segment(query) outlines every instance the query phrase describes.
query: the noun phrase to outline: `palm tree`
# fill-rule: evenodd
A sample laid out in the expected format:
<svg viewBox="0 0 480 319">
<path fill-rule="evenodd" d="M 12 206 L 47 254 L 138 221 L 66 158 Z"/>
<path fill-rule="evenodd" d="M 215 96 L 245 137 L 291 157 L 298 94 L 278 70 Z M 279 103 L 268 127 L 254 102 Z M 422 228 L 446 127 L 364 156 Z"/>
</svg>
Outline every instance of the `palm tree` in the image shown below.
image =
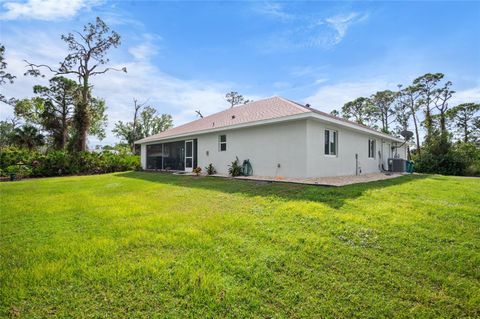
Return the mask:
<svg viewBox="0 0 480 319">
<path fill-rule="evenodd" d="M 30 152 L 36 147 L 41 146 L 45 144 L 45 139 L 43 135 L 39 133 L 38 129 L 31 125 L 24 125 L 23 127 L 15 128 L 14 130 L 13 139 L 16 144 L 21 147 L 26 147 Z"/>
</svg>

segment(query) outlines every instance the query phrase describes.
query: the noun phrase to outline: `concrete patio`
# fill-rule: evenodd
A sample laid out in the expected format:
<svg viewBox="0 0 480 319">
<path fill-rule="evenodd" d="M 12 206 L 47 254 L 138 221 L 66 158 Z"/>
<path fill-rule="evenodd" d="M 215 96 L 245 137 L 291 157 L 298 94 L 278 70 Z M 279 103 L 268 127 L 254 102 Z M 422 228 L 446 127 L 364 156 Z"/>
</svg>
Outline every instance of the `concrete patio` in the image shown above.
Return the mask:
<svg viewBox="0 0 480 319">
<path fill-rule="evenodd" d="M 368 182 L 390 179 L 398 177 L 404 175 L 399 173 L 382 173 L 378 172 L 380 173 L 376 173 L 348 176 L 323 177 L 319 178 L 297 178 L 275 177 L 251 176 L 244 176 L 234 177 L 237 179 L 251 180 L 273 182 L 280 182 L 293 183 L 314 185 L 325 186 L 335 186 L 335 187 Z"/>
<path fill-rule="evenodd" d="M 236 179 L 269 182 L 275 182 L 292 183 L 312 185 L 323 186 L 331 186 L 336 187 L 360 183 L 363 183 L 377 181 L 390 179 L 405 175 L 401 173 L 385 173 L 377 172 L 379 173 L 374 173 L 358 175 L 329 177 L 311 178 L 290 178 L 278 176 L 277 177 L 259 176 L 243 176 L 233 177 Z M 220 174 L 211 175 L 211 177 L 233 178 L 231 176 Z M 195 175 L 197 174 L 191 173 L 178 172 L 173 174 L 186 175 Z M 205 174 L 201 174 L 201 176 L 205 176 Z"/>
</svg>

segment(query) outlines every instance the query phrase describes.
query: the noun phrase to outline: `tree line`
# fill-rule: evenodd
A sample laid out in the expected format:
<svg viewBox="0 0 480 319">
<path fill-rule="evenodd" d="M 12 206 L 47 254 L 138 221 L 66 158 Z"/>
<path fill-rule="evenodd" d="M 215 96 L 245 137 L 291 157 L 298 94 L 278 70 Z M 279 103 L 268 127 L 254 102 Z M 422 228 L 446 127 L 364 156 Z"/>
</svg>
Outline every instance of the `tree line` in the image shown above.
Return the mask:
<svg viewBox="0 0 480 319">
<path fill-rule="evenodd" d="M 467 143 L 471 142 L 480 144 L 480 103 L 465 103 L 450 107 L 449 103 L 455 93 L 452 89 L 452 81 L 445 81 L 445 75 L 441 73 L 427 73 L 417 78 L 408 86 L 398 85 L 398 90 L 394 91 L 390 90 L 379 91 L 369 97 L 360 97 L 344 104 L 340 111 L 336 110 L 332 111 L 332 115 L 340 116 L 388 134 L 398 135 L 402 130 L 410 130 L 414 132 L 415 140 L 415 152 L 421 153 L 423 143 L 427 146 L 434 136 L 440 136 Z M 424 137 L 423 142 L 420 134 L 423 129 Z"/>
<path fill-rule="evenodd" d="M 344 104 L 340 110 L 332 110 L 331 115 L 340 116 L 358 123 L 378 130 L 384 133 L 400 136 L 402 132 L 412 131 L 414 138 L 413 150 L 410 156 L 415 162 L 417 170 L 421 172 L 460 175 L 480 175 L 480 104 L 473 102 L 459 104 L 451 107 L 450 102 L 455 94 L 451 81 L 446 80 L 444 73 L 428 73 L 414 79 L 408 86 L 398 85 L 398 90 L 394 91 L 390 90 L 379 91 L 368 97 L 359 97 Z"/>
<path fill-rule="evenodd" d="M 25 61 L 27 69 L 24 76 L 42 77 L 51 76 L 47 86 L 37 85 L 33 86 L 33 97 L 24 99 L 18 99 L 0 94 L 0 102 L 13 107 L 13 119 L 0 121 L 0 149 L 10 145 L 25 148 L 31 151 L 42 146 L 50 150 L 62 150 L 70 152 L 87 151 L 87 137 L 96 137 L 100 140 L 106 137 L 107 116 L 106 112 L 107 106 L 104 99 L 93 95 L 92 78 L 113 71 L 128 73 L 126 67 L 116 68 L 107 66 L 109 62 L 108 54 L 112 48 L 117 48 L 121 43 L 120 35 L 109 28 L 101 18 L 97 17 L 94 23 L 87 23 L 81 32 L 77 31 L 60 36 L 67 46 L 68 54 L 58 65 L 50 65 Z M 135 99 L 135 114 L 132 122 L 116 122 L 113 133 L 120 138 L 126 147 L 133 150 L 133 141 L 167 129 L 172 126 L 172 117 L 167 114 L 159 114 L 154 107 L 142 104 L 137 106 Z M 0 85 L 7 85 L 15 82 L 16 76 L 7 72 L 7 63 L 5 59 L 5 46 L 0 43 Z"/>
</svg>

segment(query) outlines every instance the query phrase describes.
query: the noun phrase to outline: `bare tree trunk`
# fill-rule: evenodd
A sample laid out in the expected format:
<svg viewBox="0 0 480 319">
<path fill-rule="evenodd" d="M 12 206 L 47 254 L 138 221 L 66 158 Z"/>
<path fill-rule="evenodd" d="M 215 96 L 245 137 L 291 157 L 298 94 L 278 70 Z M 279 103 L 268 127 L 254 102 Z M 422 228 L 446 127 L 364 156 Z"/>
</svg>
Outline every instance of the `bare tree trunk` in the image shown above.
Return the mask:
<svg viewBox="0 0 480 319">
<path fill-rule="evenodd" d="M 144 105 L 142 104 L 137 104 L 138 101 L 134 98 L 134 107 L 135 109 L 133 123 L 133 140 L 131 144 L 131 150 L 134 155 L 135 153 L 135 142 L 137 138 L 136 132 L 137 134 L 137 121 L 138 113 L 139 109 Z"/>
<path fill-rule="evenodd" d="M 467 143 L 468 143 L 468 121 L 465 117 L 464 121 L 465 119 L 464 124 L 464 142 Z"/>
<path fill-rule="evenodd" d="M 65 150 L 67 142 L 68 136 L 67 126 L 67 122 L 65 110 L 64 110 L 62 114 L 62 139 L 61 144 L 62 142 L 61 149 L 64 150 Z"/>
<path fill-rule="evenodd" d="M 447 130 L 446 129 L 446 124 L 445 113 L 443 110 L 440 114 L 440 123 L 441 131 L 442 135 L 445 135 Z"/>
<path fill-rule="evenodd" d="M 418 127 L 416 116 L 414 110 L 412 110 L 412 116 L 414 124 L 416 140 L 417 151 L 419 155 L 421 153 L 420 144 L 419 132 Z"/>
<path fill-rule="evenodd" d="M 67 142 L 68 135 L 67 126 L 67 120 L 68 106 L 66 100 L 65 91 L 63 96 L 62 103 L 62 114 L 61 112 L 62 117 L 61 121 L 62 121 L 61 127 L 62 131 L 62 138 L 60 148 L 63 150 L 65 150 Z"/>
<path fill-rule="evenodd" d="M 88 113 L 89 100 L 89 96 L 88 75 L 83 76 L 82 100 L 77 107 L 76 113 L 77 135 L 78 133 L 77 140 L 77 151 L 87 151 L 87 138 L 88 130 L 90 122 L 90 117 Z"/>
</svg>

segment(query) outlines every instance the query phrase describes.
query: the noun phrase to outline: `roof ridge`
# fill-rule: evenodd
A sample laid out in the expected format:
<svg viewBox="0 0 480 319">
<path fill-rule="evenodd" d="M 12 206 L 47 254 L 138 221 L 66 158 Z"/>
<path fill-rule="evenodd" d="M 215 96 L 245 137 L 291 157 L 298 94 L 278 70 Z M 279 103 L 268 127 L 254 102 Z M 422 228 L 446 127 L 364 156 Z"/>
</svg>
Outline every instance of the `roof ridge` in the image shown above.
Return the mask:
<svg viewBox="0 0 480 319">
<path fill-rule="evenodd" d="M 274 96 L 278 98 L 279 98 L 284 101 L 296 107 L 297 108 L 301 109 L 302 111 L 306 111 L 313 112 L 310 109 L 310 107 L 307 107 L 295 101 L 285 98 L 281 96 Z"/>
</svg>

